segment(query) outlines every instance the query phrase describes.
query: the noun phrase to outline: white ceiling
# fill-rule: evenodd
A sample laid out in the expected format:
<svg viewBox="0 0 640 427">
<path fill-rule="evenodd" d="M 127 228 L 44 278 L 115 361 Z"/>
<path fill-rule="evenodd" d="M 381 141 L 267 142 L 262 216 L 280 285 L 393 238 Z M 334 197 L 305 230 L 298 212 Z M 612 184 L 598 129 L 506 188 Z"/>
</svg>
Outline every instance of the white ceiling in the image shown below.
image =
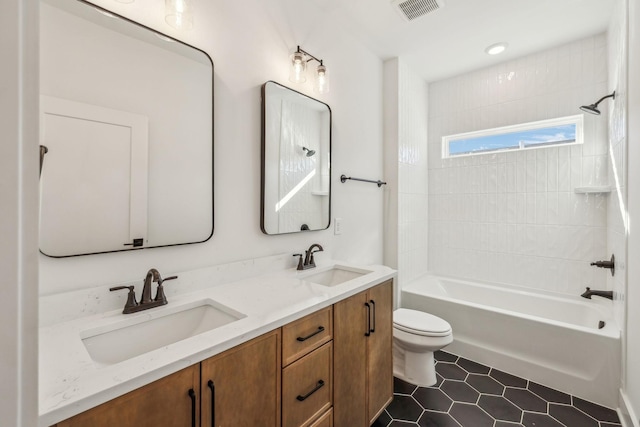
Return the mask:
<svg viewBox="0 0 640 427">
<path fill-rule="evenodd" d="M 389 0 L 311 0 L 331 16 L 333 24 L 347 28 L 364 44 L 383 59 L 400 57 L 428 81 L 434 81 L 515 58 L 581 38 L 606 31 L 616 0 L 446 0 L 443 8 L 410 22 L 404 21 Z M 506 42 L 510 44 L 507 51 L 497 56 L 489 56 L 484 51 L 486 47 L 497 42 Z"/>
</svg>

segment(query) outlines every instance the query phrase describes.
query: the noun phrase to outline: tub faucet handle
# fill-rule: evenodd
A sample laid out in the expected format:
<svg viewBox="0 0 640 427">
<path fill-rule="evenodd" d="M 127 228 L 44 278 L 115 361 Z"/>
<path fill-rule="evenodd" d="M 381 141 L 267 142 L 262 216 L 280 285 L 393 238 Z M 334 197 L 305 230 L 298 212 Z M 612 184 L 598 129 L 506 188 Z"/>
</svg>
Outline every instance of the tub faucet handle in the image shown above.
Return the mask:
<svg viewBox="0 0 640 427">
<path fill-rule="evenodd" d="M 605 260 L 597 261 L 590 263 L 591 266 L 595 266 L 601 268 L 607 268 L 611 270 L 611 275 L 614 276 L 615 274 L 615 257 L 616 256 L 612 255 L 610 260 Z"/>
</svg>

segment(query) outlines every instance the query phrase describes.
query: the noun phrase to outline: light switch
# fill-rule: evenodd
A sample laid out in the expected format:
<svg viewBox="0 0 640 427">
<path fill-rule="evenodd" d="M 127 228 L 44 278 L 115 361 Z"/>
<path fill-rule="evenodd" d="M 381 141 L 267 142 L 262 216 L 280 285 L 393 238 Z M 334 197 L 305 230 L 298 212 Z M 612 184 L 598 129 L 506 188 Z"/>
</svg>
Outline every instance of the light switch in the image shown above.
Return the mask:
<svg viewBox="0 0 640 427">
<path fill-rule="evenodd" d="M 343 225 L 342 218 L 335 218 L 334 221 L 334 235 L 338 235 L 342 234 Z"/>
</svg>

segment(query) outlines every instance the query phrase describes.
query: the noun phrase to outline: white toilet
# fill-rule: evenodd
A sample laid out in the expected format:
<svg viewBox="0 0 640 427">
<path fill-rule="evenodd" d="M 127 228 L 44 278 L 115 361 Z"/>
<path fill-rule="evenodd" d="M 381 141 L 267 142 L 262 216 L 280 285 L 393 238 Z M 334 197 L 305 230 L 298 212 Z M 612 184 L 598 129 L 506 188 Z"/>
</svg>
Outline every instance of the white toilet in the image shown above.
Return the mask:
<svg viewBox="0 0 640 427">
<path fill-rule="evenodd" d="M 434 385 L 436 381 L 434 358 L 433 353 L 449 344 L 453 341 L 452 329 L 449 323 L 439 317 L 423 312 L 415 310 L 401 308 L 394 311 L 393 316 L 393 348 L 394 376 L 412 384 L 425 387 Z"/>
</svg>

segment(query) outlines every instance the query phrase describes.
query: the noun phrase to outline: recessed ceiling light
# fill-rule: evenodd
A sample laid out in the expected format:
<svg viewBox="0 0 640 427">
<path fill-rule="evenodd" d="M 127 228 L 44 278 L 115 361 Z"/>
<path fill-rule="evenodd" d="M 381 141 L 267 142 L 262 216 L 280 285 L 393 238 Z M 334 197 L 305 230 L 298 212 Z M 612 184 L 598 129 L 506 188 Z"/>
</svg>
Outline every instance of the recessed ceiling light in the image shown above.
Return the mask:
<svg viewBox="0 0 640 427">
<path fill-rule="evenodd" d="M 505 51 L 508 46 L 508 43 L 504 42 L 500 42 L 489 46 L 485 49 L 485 52 L 490 55 L 496 55 L 501 53 Z"/>
</svg>

